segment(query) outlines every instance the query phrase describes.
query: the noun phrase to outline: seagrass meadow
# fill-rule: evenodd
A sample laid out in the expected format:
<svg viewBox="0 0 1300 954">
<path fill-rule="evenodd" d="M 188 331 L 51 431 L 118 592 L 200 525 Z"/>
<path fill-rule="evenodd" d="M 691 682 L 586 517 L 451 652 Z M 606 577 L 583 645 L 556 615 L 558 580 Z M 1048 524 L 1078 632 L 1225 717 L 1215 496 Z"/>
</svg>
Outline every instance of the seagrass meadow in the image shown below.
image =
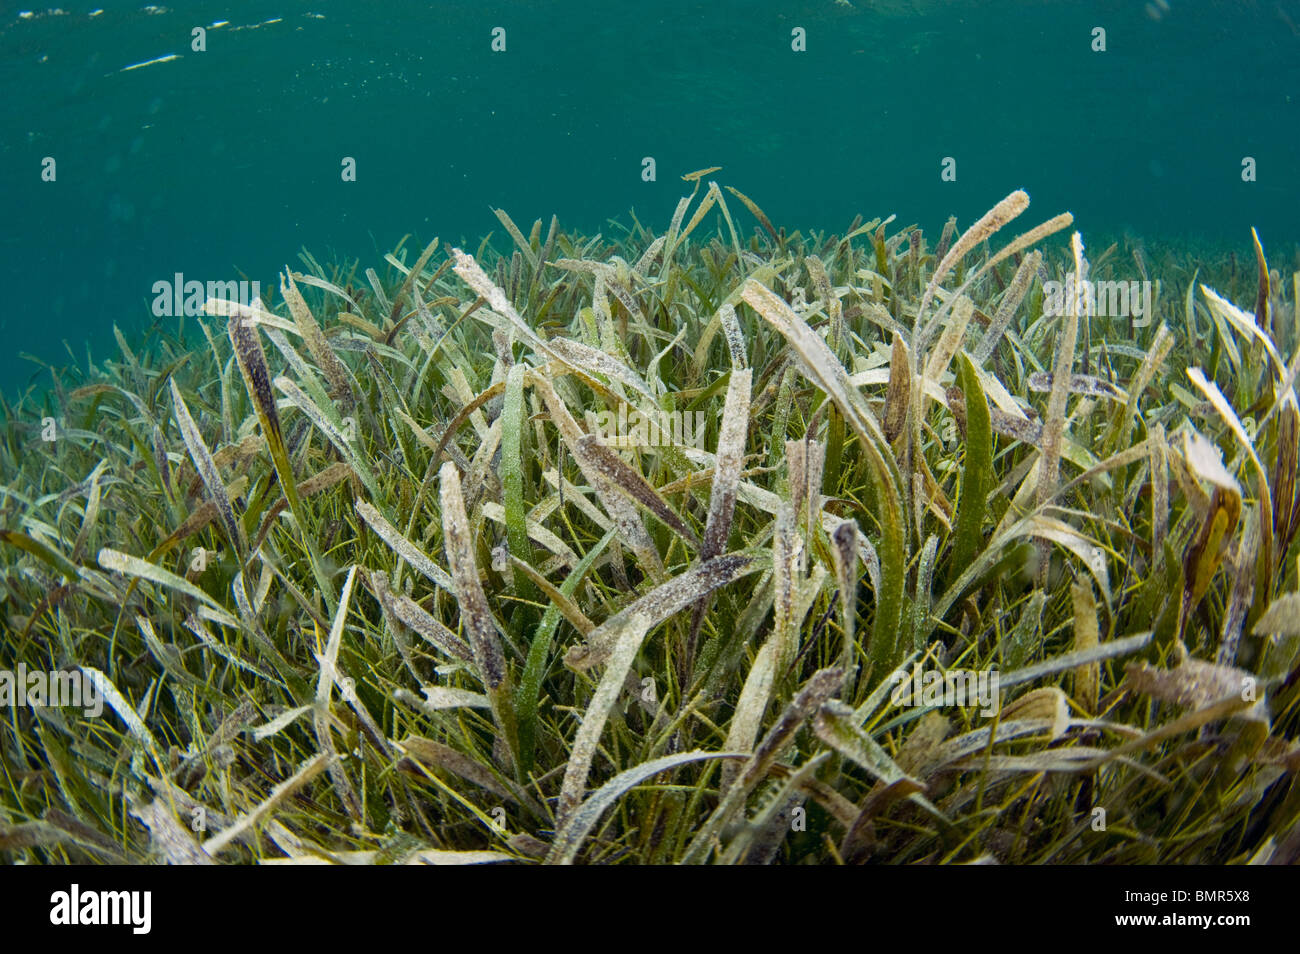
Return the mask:
<svg viewBox="0 0 1300 954">
<path fill-rule="evenodd" d="M 778 230 L 752 199 L 694 173 L 664 235 L 632 223 L 592 237 L 510 220 L 476 249 L 401 244 L 380 263 L 324 265 L 307 253 L 252 305 L 220 301 L 87 367 L 61 369 L 5 407 L 0 452 L 0 665 L 77 674 L 105 700 L 98 719 L 75 708 L 10 706 L 0 725 L 0 858 L 21 863 L 1293 863 L 1300 855 L 1298 490 L 1298 273 L 1286 274 L 1248 234 L 1234 259 L 1194 257 L 1129 241 L 1087 249 L 1067 213 L 1037 220 L 1018 190 L 969 227 L 929 236 L 893 220 L 856 221 L 839 236 Z M 705 412 L 702 442 L 607 441 L 590 423 L 621 408 L 644 416 Z M 902 675 L 996 673 L 997 703 L 898 696 Z M 1083 282 L 1140 277 L 1154 286 L 1149 323 L 1102 316 Z M 1047 288 L 1057 281 L 1074 290 L 1051 308 Z"/>
</svg>

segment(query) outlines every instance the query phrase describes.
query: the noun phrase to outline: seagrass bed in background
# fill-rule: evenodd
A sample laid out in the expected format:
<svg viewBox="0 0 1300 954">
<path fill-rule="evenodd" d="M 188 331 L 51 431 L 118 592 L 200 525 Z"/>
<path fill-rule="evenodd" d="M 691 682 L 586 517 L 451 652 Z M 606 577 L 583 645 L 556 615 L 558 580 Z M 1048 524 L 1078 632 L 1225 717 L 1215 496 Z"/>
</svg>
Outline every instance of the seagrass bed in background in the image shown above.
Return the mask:
<svg viewBox="0 0 1300 954">
<path fill-rule="evenodd" d="M 857 220 L 843 236 L 779 232 L 750 198 L 728 191 L 759 224 L 747 237 L 705 169 L 661 236 L 635 224 L 616 240 L 534 227 L 526 237 L 502 211 L 508 251 L 397 248 L 384 270 L 321 266 L 308 252 L 267 301 L 209 309 L 84 370 L 59 370 L 4 411 L 0 457 L 0 667 L 78 671 L 103 690 L 104 714 L 19 706 L 0 711 L 0 858 L 12 862 L 998 862 L 1007 863 L 1288 862 L 1300 857 L 1297 720 L 1300 602 L 1297 557 L 1297 277 L 1270 270 L 1258 241 L 1243 265 L 1116 244 L 1089 260 L 1067 214 L 992 245 L 1029 202 L 1015 191 L 960 236 L 951 221 L 934 247 L 917 229 Z M 1073 275 L 1153 280 L 1157 314 L 1145 328 L 1093 315 L 1085 298 L 1044 317 L 1044 283 Z M 999 672 L 1001 709 L 897 705 L 891 673 L 914 668 Z M 592 415 L 618 411 L 705 413 L 702 444 L 618 449 L 591 432 Z"/>
</svg>

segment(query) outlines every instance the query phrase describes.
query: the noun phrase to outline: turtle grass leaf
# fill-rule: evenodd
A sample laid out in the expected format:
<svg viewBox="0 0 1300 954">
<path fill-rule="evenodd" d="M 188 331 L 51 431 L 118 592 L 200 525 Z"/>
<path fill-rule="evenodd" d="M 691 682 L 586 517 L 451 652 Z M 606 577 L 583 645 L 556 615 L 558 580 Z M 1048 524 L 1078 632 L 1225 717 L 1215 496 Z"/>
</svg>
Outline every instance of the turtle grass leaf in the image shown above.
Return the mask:
<svg viewBox="0 0 1300 954">
<path fill-rule="evenodd" d="M 733 370 L 747 368 L 748 362 L 746 356 L 744 339 L 733 305 L 725 303 L 719 308 L 718 315 L 720 323 L 727 341 Z"/>
<path fill-rule="evenodd" d="M 749 419 L 752 373 L 748 368 L 733 369 L 728 385 L 719 437 L 705 533 L 700 548 L 700 558 L 705 561 L 722 553 L 729 537 L 735 510 L 736 490 L 743 462 Z"/>
<path fill-rule="evenodd" d="M 991 356 L 999 341 L 1003 337 L 1032 282 L 1042 261 L 1042 253 L 1035 250 L 1022 260 L 983 337 L 972 352 L 972 359 L 978 364 L 982 364 Z"/>
<path fill-rule="evenodd" d="M 722 554 L 730 535 L 735 509 L 736 497 L 749 425 L 752 373 L 749 368 L 733 367 L 728 385 L 719 435 L 705 531 L 699 550 L 699 559 L 703 562 Z M 708 599 L 697 602 L 693 613 L 685 668 L 689 670 L 694 660 L 694 649 L 708 606 Z"/>
<path fill-rule="evenodd" d="M 1220 642 L 1217 657 L 1218 664 L 1230 666 L 1235 663 L 1240 636 L 1248 613 L 1253 602 L 1254 580 L 1253 570 L 1255 566 L 1260 541 L 1258 512 L 1252 508 L 1246 511 L 1243 533 L 1233 553 L 1230 566 L 1233 583 L 1220 631 Z"/>
<path fill-rule="evenodd" d="M 907 346 L 898 331 L 894 332 L 884 413 L 882 425 L 885 439 L 892 444 L 905 429 L 911 398 L 911 374 Z"/>
<path fill-rule="evenodd" d="M 1257 321 L 1256 316 L 1241 309 L 1202 283 L 1201 290 L 1208 303 L 1212 315 L 1221 319 L 1250 341 L 1263 347 L 1269 357 L 1275 372 L 1280 380 L 1285 372 L 1285 364 L 1277 350 L 1272 338 Z"/>
<path fill-rule="evenodd" d="M 499 631 L 481 585 L 468 517 L 466 513 L 459 472 L 454 463 L 448 461 L 441 466 L 440 480 L 444 543 L 463 628 L 467 635 L 479 676 L 488 691 L 494 718 L 512 755 L 517 757 L 518 743 L 512 686 L 507 669 Z"/>
<path fill-rule="evenodd" d="M 146 804 L 130 808 L 129 813 L 149 829 L 151 845 L 163 864 L 200 865 L 215 865 L 213 858 L 190 837 L 188 825 L 182 824 L 175 816 L 173 807 L 160 798 L 156 798 Z"/>
<path fill-rule="evenodd" d="M 280 803 L 306 784 L 327 767 L 329 759 L 324 753 L 319 753 L 306 762 L 290 777 L 273 788 L 267 798 L 252 809 L 242 815 L 230 825 L 208 839 L 202 844 L 202 850 L 209 856 L 215 856 L 270 815 Z"/>
<path fill-rule="evenodd" d="M 1086 580 L 1071 585 L 1071 591 L 1074 619 L 1074 651 L 1087 652 L 1100 644 L 1100 636 L 1096 604 L 1091 585 Z M 1074 669 L 1074 696 L 1089 713 L 1096 712 L 1097 707 L 1100 677 L 1100 664 L 1095 662 Z"/>
<path fill-rule="evenodd" d="M 284 376 L 276 377 L 275 385 L 289 400 L 311 420 L 313 426 L 320 431 L 341 454 L 371 494 L 377 499 L 381 499 L 377 477 L 365 458 L 336 424 L 295 382 Z M 299 495 L 295 480 L 293 495 L 286 494 L 292 510 Z M 285 467 L 289 467 L 286 454 Z"/>
<path fill-rule="evenodd" d="M 778 235 L 772 224 L 766 215 L 752 199 L 731 186 L 727 186 L 727 190 L 737 197 L 754 216 L 769 235 L 774 243 L 780 242 Z"/>
<path fill-rule="evenodd" d="M 707 842 L 709 831 L 717 832 L 728 821 L 730 814 L 768 773 L 775 762 L 790 744 L 796 732 L 839 691 L 844 681 L 845 672 L 835 666 L 816 671 L 798 691 L 735 777 L 717 809 L 698 837 L 701 842 Z"/>
<path fill-rule="evenodd" d="M 627 620 L 633 616 L 644 616 L 653 627 L 707 594 L 744 576 L 764 568 L 764 562 L 755 554 L 732 553 L 699 563 L 677 576 L 658 586 L 593 630 L 586 643 L 570 649 L 565 659 L 566 664 L 576 670 L 582 671 L 604 662 L 608 659 Z"/>
<path fill-rule="evenodd" d="M 950 565 L 960 568 L 966 566 L 980 548 L 988 495 L 991 490 L 994 476 L 992 426 L 989 408 L 972 361 L 963 353 L 959 368 L 963 391 L 966 452 L 956 516 L 954 522 L 954 542 Z"/>
<path fill-rule="evenodd" d="M 582 843 L 603 814 L 628 790 L 655 776 L 684 764 L 705 760 L 746 758 L 742 753 L 691 751 L 656 758 L 620 773 L 602 786 L 571 813 L 558 830 L 546 859 L 547 864 L 571 864 L 581 848 Z"/>
<path fill-rule="evenodd" d="M 94 667 L 80 666 L 79 669 L 85 679 L 95 686 L 96 695 L 109 705 L 122 720 L 129 732 L 151 757 L 156 765 L 161 769 L 162 763 L 162 754 L 156 739 L 136 710 L 121 693 L 115 684 L 102 672 Z"/>
<path fill-rule="evenodd" d="M 1049 727 L 1049 740 L 1055 740 L 1063 736 L 1070 724 L 1067 698 L 1064 692 L 1057 687 L 1043 687 L 1033 690 L 1013 701 L 1002 706 L 998 718 L 1008 723 L 1019 721 L 1041 721 Z"/>
<path fill-rule="evenodd" d="M 0 851 L 9 852 L 16 852 L 35 847 L 55 846 L 67 843 L 74 844 L 82 844 L 72 834 L 54 825 L 44 821 L 34 821 L 12 825 L 0 823 Z M 121 855 L 113 854 L 120 859 Z"/>
<path fill-rule="evenodd" d="M 823 705 L 814 720 L 814 731 L 818 738 L 845 757 L 865 770 L 878 781 L 888 785 L 903 781 L 911 782 L 917 789 L 906 796 L 908 800 L 918 805 L 945 829 L 952 827 L 949 819 L 921 793 L 926 789 L 920 781 L 909 777 L 878 743 L 856 725 L 856 718 L 852 710 L 843 704 L 832 701 Z"/>
<path fill-rule="evenodd" d="M 229 542 L 240 556 L 241 564 L 247 561 L 248 543 L 242 523 L 236 519 L 225 485 L 221 479 L 217 467 L 176 383 L 173 379 L 169 384 L 171 391 L 176 419 L 187 449 L 207 492 Z"/>
<path fill-rule="evenodd" d="M 1300 636 L 1300 593 L 1289 593 L 1274 599 L 1266 611 L 1255 624 L 1253 629 L 1254 633 L 1282 636 Z"/>
<path fill-rule="evenodd" d="M 844 669 L 831 667 L 814 672 L 794 697 L 744 765 L 732 785 L 738 792 L 749 793 L 768 772 L 798 731 L 844 684 Z M 728 792 L 722 804 L 733 798 L 733 792 Z M 719 822 L 724 824 L 726 819 L 723 812 Z"/>
<path fill-rule="evenodd" d="M 426 698 L 421 704 L 426 711 L 435 711 L 454 708 L 475 708 L 490 709 L 491 703 L 486 695 L 465 690 L 439 686 L 422 686 L 421 691 Z M 398 692 L 404 693 L 405 689 Z"/>
<path fill-rule="evenodd" d="M 645 479 L 627 463 L 597 435 L 586 435 L 578 440 L 578 447 L 591 463 L 616 487 L 630 499 L 642 506 L 696 549 L 700 548 L 700 541 L 694 532 Z"/>
<path fill-rule="evenodd" d="M 955 303 L 959 303 L 964 293 L 1002 261 L 1011 256 L 1055 233 L 1070 226 L 1073 222 L 1072 213 L 1062 213 L 1018 236 L 995 254 L 989 257 L 977 268 L 973 269 L 955 296 L 951 296 L 948 301 L 936 314 L 918 340 L 918 352 L 924 352 L 926 344 L 931 337 L 932 329 L 942 322 L 947 312 Z"/>
<path fill-rule="evenodd" d="M 1212 482 L 1214 488 L 1209 498 L 1205 516 L 1191 545 L 1185 552 L 1183 563 L 1184 575 L 1182 609 L 1179 620 L 1179 633 L 1183 631 L 1189 614 L 1201 601 L 1222 561 L 1226 543 L 1235 531 L 1241 514 L 1242 502 L 1241 491 L 1235 480 L 1223 467 L 1214 448 L 1198 434 L 1185 439 L 1185 459 L 1195 474 Z"/>
<path fill-rule="evenodd" d="M 78 566 L 56 550 L 28 534 L 3 528 L 0 532 L 0 541 L 8 544 L 31 554 L 62 574 L 68 580 L 77 580 L 81 575 Z"/>
<path fill-rule="evenodd" d="M 554 337 L 547 342 L 548 350 L 574 369 L 603 374 L 610 379 L 633 389 L 651 402 L 655 400 L 654 395 L 649 386 L 641 377 L 605 352 L 568 338 Z"/>
<path fill-rule="evenodd" d="M 490 690 L 500 686 L 506 675 L 505 662 L 496 622 L 489 608 L 481 585 L 473 547 L 469 522 L 465 510 L 459 473 L 453 463 L 445 462 L 440 472 L 444 538 L 447 560 L 464 627 L 482 680 Z"/>
<path fill-rule="evenodd" d="M 255 727 L 252 731 L 252 735 L 255 741 L 261 741 L 275 736 L 294 723 L 302 716 L 313 712 L 315 708 L 314 704 L 309 704 L 286 710 L 265 724 Z"/>
<path fill-rule="evenodd" d="M 1028 773 L 1033 774 L 1048 772 L 1081 773 L 1094 771 L 1099 765 L 1115 759 L 1147 775 L 1158 783 L 1167 784 L 1168 779 L 1156 772 L 1146 769 L 1108 749 L 1077 745 L 1069 747 L 1024 755 L 980 754 L 950 763 L 948 767 L 954 770 L 984 769 L 990 772 Z"/>
<path fill-rule="evenodd" d="M 499 798 L 525 808 L 538 819 L 545 819 L 548 815 L 532 796 L 510 780 L 504 779 L 473 758 L 435 740 L 415 735 L 409 735 L 394 744 L 405 756 L 429 767 L 447 771 L 479 787 Z M 426 686 L 425 692 L 429 695 L 430 689 Z M 489 705 L 484 697 L 483 706 Z"/>
<path fill-rule="evenodd" d="M 1077 293 L 1067 301 L 1060 322 L 1054 354 L 1051 389 L 1045 414 L 1042 441 L 1042 458 L 1037 485 L 1037 498 L 1040 506 L 1046 503 L 1056 491 L 1059 479 L 1061 448 L 1064 437 L 1066 408 L 1076 350 L 1080 318 L 1087 318 L 1088 298 Z M 1075 266 L 1074 275 L 1081 288 L 1088 274 L 1086 262 L 1083 257 L 1081 236 L 1076 232 L 1072 238 Z M 1040 562 L 1040 583 L 1046 572 L 1046 560 Z M 1080 314 L 1081 303 L 1086 313 Z"/>
<path fill-rule="evenodd" d="M 1090 375 L 1073 374 L 1068 385 L 1070 393 L 1096 397 L 1103 397 L 1116 401 L 1127 402 L 1128 396 L 1124 391 L 1107 381 Z M 1049 392 L 1053 389 L 1053 375 L 1048 372 L 1035 372 L 1025 380 L 1030 391 Z"/>
<path fill-rule="evenodd" d="M 356 511 L 366 523 L 395 554 L 445 591 L 454 593 L 454 587 L 451 576 L 434 562 L 390 523 L 387 518 L 368 502 L 358 498 L 354 504 Z"/>
<path fill-rule="evenodd" d="M 561 789 L 557 818 L 562 826 L 579 804 L 601 734 L 651 624 L 651 620 L 638 612 L 633 611 L 619 616 L 615 622 L 603 628 L 604 634 L 612 645 L 604 671 L 583 717 L 572 745 Z"/>
<path fill-rule="evenodd" d="M 538 262 L 536 253 L 529 243 L 522 234 L 514 222 L 504 209 L 493 209 L 494 213 L 510 235 L 516 246 L 532 268 L 536 269 Z"/>
<path fill-rule="evenodd" d="M 758 650 L 740 693 L 728 730 L 726 746 L 729 750 L 749 752 L 754 746 L 774 687 L 776 672 L 776 658 L 780 647 L 778 641 L 768 638 Z M 722 785 L 724 789 L 730 787 L 740 769 L 736 764 L 724 764 L 722 771 Z"/>
<path fill-rule="evenodd" d="M 1229 697 L 1238 697 L 1253 703 L 1257 679 L 1252 674 L 1234 667 L 1201 661 L 1190 657 L 1183 648 L 1178 664 L 1170 669 L 1159 669 L 1144 663 L 1131 664 L 1126 668 L 1125 683 L 1134 690 L 1160 700 L 1200 710 Z"/>
<path fill-rule="evenodd" d="M 222 298 L 209 298 L 204 304 L 204 313 L 214 316 L 224 316 L 233 319 L 237 318 L 251 326 L 263 326 L 295 334 L 299 333 L 295 324 L 267 310 L 261 300 L 257 299 L 249 306 L 236 301 Z"/>
<path fill-rule="evenodd" d="M 107 569 L 143 579 L 175 590 L 204 603 L 217 621 L 233 627 L 238 626 L 238 621 L 207 593 L 187 580 L 143 559 L 104 547 L 99 552 L 97 558 L 99 565 Z"/>
<path fill-rule="evenodd" d="M 497 313 L 506 317 L 517 334 L 540 354 L 553 354 L 538 334 L 520 316 L 505 294 L 486 274 L 475 259 L 458 248 L 453 247 L 450 252 L 454 262 L 453 271 Z"/>
<path fill-rule="evenodd" d="M 914 332 L 913 347 L 919 349 L 925 336 L 921 334 L 922 322 L 929 304 L 941 283 L 955 265 L 975 247 L 1025 211 L 1029 203 L 1029 195 L 1022 190 L 1016 190 L 1000 201 L 964 232 L 939 262 L 926 287 L 918 307 Z"/>
<path fill-rule="evenodd" d="M 380 583 L 377 574 L 374 583 L 377 597 L 388 612 L 444 654 L 453 659 L 469 662 L 474 658 L 472 649 L 458 636 L 409 597 L 403 594 L 395 593 L 388 589 L 386 583 Z"/>
<path fill-rule="evenodd" d="M 346 368 L 337 357 L 298 289 L 287 266 L 281 277 L 281 293 L 290 310 L 300 335 L 318 366 L 325 375 L 336 398 L 341 400 L 349 407 L 355 403 L 355 397 Z"/>
<path fill-rule="evenodd" d="M 869 645 L 874 674 L 882 676 L 893 668 L 897 659 L 906 569 L 904 536 L 907 518 L 902 503 L 902 479 L 895 459 L 874 416 L 860 392 L 853 386 L 843 366 L 828 349 L 824 340 L 818 335 L 776 295 L 752 278 L 744 283 L 742 294 L 746 301 L 786 338 L 809 378 L 827 394 L 861 438 L 881 507 L 882 544 L 879 548 L 882 585 L 877 591 L 877 605 L 871 641 Z"/>
<path fill-rule="evenodd" d="M 539 378 L 535 384 L 565 444 L 618 529 L 621 537 L 626 542 L 645 570 L 659 581 L 667 577 L 662 560 L 634 505 L 612 482 L 582 444 L 583 433 L 562 400 L 546 378 Z"/>
<path fill-rule="evenodd" d="M 1204 725 L 1222 720 L 1259 704 L 1238 693 L 1194 710 L 1139 737 L 1107 751 L 1106 755 L 1086 764 L 1085 768 L 1089 770 L 1097 768 L 1109 760 L 1154 747 L 1165 740 L 1197 729 Z"/>
</svg>

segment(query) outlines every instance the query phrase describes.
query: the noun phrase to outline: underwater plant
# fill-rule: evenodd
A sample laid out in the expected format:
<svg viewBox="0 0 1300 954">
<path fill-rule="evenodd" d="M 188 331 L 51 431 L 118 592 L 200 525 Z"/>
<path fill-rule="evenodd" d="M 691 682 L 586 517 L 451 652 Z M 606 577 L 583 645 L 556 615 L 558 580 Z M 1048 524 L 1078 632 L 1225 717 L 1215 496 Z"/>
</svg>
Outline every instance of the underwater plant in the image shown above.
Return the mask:
<svg viewBox="0 0 1300 954">
<path fill-rule="evenodd" d="M 37 704 L 8 708 L 0 728 L 0 857 L 45 862 L 479 863 L 1290 862 L 1300 858 L 1297 724 L 1300 600 L 1296 553 L 1300 274 L 1283 284 L 1256 239 L 1251 273 L 1112 244 L 1090 263 L 1066 213 L 993 246 L 1030 200 L 1015 191 L 963 232 L 950 220 L 933 249 L 917 227 L 857 219 L 843 235 L 779 231 L 749 196 L 704 180 L 704 169 L 660 236 L 636 223 L 615 240 L 534 224 L 527 235 L 501 210 L 509 247 L 394 249 L 384 273 L 302 257 L 264 300 L 208 303 L 209 316 L 132 348 L 119 332 L 120 355 L 4 404 L 0 464 L 0 667 L 77 675 L 104 701 L 101 714 Z M 1154 285 L 1147 324 L 1101 315 L 1088 282 L 1131 279 Z M 593 420 L 694 418 L 700 439 L 607 440 Z M 727 194 L 759 223 L 744 235 Z"/>
</svg>

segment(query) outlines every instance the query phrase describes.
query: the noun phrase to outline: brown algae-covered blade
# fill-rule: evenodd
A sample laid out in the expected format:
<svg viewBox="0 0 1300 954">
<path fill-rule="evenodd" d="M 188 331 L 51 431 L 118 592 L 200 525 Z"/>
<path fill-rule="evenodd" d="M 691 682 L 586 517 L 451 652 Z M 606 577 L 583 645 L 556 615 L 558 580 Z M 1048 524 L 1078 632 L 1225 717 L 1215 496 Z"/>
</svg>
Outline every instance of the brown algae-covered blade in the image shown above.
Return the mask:
<svg viewBox="0 0 1300 954">
<path fill-rule="evenodd" d="M 332 395 L 337 400 L 342 400 L 346 408 L 355 403 L 355 396 L 348 378 L 348 372 L 333 350 L 297 287 L 287 267 L 281 278 L 281 293 L 289 307 L 299 332 L 309 351 L 329 383 Z"/>
<path fill-rule="evenodd" d="M 229 318 L 228 333 L 241 374 L 272 458 L 272 462 L 310 563 L 315 581 L 325 602 L 332 607 L 335 601 L 335 591 L 323 564 L 298 494 L 297 487 L 284 438 L 272 387 L 270 372 L 255 324 L 239 312 Z M 262 308 L 260 299 L 255 302 L 257 308 Z"/>
<path fill-rule="evenodd" d="M 616 451 L 605 444 L 600 436 L 588 434 L 580 438 L 578 444 L 581 450 L 611 483 L 632 500 L 642 506 L 696 549 L 701 545 L 699 539 L 687 524 L 663 499 L 644 477 L 623 460 Z"/>
<path fill-rule="evenodd" d="M 499 631 L 480 582 L 470 524 L 466 513 L 459 471 L 453 462 L 447 460 L 439 471 L 444 539 L 447 559 L 456 593 L 462 624 L 467 636 L 481 680 L 486 688 L 494 717 L 513 761 L 519 751 L 512 686 L 507 669 Z"/>
<path fill-rule="evenodd" d="M 446 553 L 465 631 L 468 637 L 482 681 L 490 690 L 499 687 L 506 675 L 505 662 L 497 627 L 479 580 L 468 518 L 465 512 L 459 473 L 454 462 L 444 462 L 440 472 L 441 496 Z"/>
<path fill-rule="evenodd" d="M 646 616 L 654 626 L 715 590 L 741 577 L 764 568 L 765 562 L 750 554 L 732 553 L 696 565 L 634 601 L 625 609 L 592 631 L 587 643 L 572 648 L 566 656 L 565 663 L 579 672 L 605 662 L 613 648 L 615 633 L 624 618 L 634 613 Z"/>
</svg>

